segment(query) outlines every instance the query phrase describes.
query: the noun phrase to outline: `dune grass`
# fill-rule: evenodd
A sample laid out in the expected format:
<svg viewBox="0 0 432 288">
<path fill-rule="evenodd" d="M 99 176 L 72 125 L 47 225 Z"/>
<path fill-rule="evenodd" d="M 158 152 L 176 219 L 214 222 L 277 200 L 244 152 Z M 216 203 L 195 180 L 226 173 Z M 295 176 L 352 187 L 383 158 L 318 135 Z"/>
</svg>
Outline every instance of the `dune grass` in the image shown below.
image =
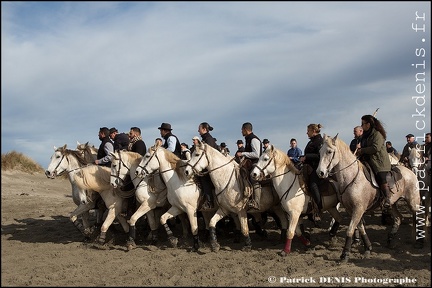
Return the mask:
<svg viewBox="0 0 432 288">
<path fill-rule="evenodd" d="M 12 170 L 16 170 L 24 172 L 31 174 L 44 172 L 44 168 L 32 159 L 25 155 L 16 151 L 12 151 L 5 154 L 1 154 L 1 171 Z"/>
</svg>

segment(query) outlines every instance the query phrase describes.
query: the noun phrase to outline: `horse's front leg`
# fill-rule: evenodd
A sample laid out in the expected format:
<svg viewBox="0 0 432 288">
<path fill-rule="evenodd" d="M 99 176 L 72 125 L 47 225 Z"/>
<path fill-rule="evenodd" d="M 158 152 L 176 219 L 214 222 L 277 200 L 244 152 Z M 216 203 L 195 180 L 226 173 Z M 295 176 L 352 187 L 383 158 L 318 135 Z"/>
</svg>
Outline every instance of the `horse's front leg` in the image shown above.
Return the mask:
<svg viewBox="0 0 432 288">
<path fill-rule="evenodd" d="M 185 213 L 183 211 L 178 208 L 174 206 L 172 206 L 169 210 L 160 217 L 160 223 L 162 224 L 166 231 L 169 240 L 172 247 L 176 249 L 178 242 L 178 238 L 173 235 L 173 233 L 169 227 L 167 223 L 168 219 L 174 218 L 176 216 L 180 214 Z"/>
<path fill-rule="evenodd" d="M 242 250 L 247 252 L 251 251 L 252 245 L 249 233 L 248 221 L 247 217 L 247 213 L 245 209 L 241 209 L 238 213 L 238 218 L 240 223 L 241 229 L 242 234 L 245 240 L 245 245 Z"/>
<path fill-rule="evenodd" d="M 210 243 L 212 252 L 218 252 L 220 249 L 220 245 L 217 241 L 216 230 L 216 226 L 217 222 L 223 218 L 226 213 L 223 212 L 221 207 L 218 208 L 218 209 L 211 219 L 209 225 L 209 229 Z"/>
<path fill-rule="evenodd" d="M 142 201 L 142 202 L 138 208 L 128 221 L 129 223 L 129 236 L 127 242 L 127 249 L 130 250 L 134 249 L 136 246 L 135 239 L 136 241 L 136 223 L 140 218 L 146 214 L 147 214 L 147 219 L 150 227 L 152 231 L 157 228 L 156 222 L 154 218 L 154 213 L 151 213 L 151 209 L 149 206 L 147 201 Z M 156 226 L 156 228 L 153 227 Z"/>
<path fill-rule="evenodd" d="M 291 210 L 289 216 L 289 220 L 290 218 L 287 234 L 285 245 L 283 250 L 278 254 L 285 258 L 291 251 L 292 240 L 293 240 L 295 234 L 297 234 L 302 242 L 305 246 L 309 246 L 310 242 L 307 238 L 303 236 L 301 230 L 298 225 L 299 218 L 301 213 L 301 211 L 293 210 Z"/>
<path fill-rule="evenodd" d="M 355 229 L 358 225 L 361 220 L 363 213 L 362 213 L 358 211 L 354 211 L 352 214 L 351 220 L 349 225 L 347 229 L 345 243 L 342 253 L 340 257 L 340 263 L 347 263 L 349 258 L 349 256 L 351 249 L 353 237 Z M 364 233 L 364 229 L 363 227 L 363 231 Z"/>
</svg>

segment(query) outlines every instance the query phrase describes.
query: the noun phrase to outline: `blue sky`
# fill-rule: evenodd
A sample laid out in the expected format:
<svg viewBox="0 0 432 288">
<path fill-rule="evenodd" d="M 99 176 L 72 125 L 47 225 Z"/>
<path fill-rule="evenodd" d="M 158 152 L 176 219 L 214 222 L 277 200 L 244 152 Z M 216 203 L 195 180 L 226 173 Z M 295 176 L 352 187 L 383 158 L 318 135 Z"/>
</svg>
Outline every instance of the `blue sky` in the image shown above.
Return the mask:
<svg viewBox="0 0 432 288">
<path fill-rule="evenodd" d="M 1 88 L 2 114 L 1 144 L 2 154 L 15 150 L 30 157 L 46 168 L 55 146 L 76 147 L 76 141 L 99 145 L 98 133 L 100 126 L 115 127 L 122 132 L 128 132 L 131 126 L 140 126 L 144 140 L 149 147 L 160 136 L 158 128 L 162 122 L 169 122 L 181 142 L 191 143 L 200 122 L 207 122 L 215 128 L 211 133 L 220 143 L 225 142 L 232 153 L 236 150 L 235 140 L 242 139 L 241 126 L 244 122 L 252 122 L 257 137 L 266 138 L 279 149 L 288 150 L 290 138 L 296 138 L 301 149 L 307 145 L 306 126 L 311 123 L 321 123 L 324 127 L 320 133 L 333 136 L 337 134 L 348 144 L 353 137 L 353 127 L 359 125 L 361 116 L 379 109 L 377 117 L 384 123 L 389 139 L 400 153 L 406 141 L 405 135 L 412 132 L 422 143 L 424 134 L 431 131 L 430 118 L 430 50 L 430 1 L 384 2 L 15 2 L 1 1 Z"/>
</svg>

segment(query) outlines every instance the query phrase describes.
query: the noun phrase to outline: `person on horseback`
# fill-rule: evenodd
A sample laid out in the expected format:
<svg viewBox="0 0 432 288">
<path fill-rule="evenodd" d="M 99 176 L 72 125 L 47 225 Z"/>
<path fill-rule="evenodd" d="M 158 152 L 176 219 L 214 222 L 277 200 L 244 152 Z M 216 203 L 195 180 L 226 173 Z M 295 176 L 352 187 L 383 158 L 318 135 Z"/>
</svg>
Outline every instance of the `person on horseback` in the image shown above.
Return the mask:
<svg viewBox="0 0 432 288">
<path fill-rule="evenodd" d="M 304 164 L 310 165 L 312 167 L 312 171 L 308 179 L 308 184 L 307 182 L 309 192 L 316 205 L 318 210 L 313 213 L 314 222 L 320 221 L 319 212 L 323 209 L 322 203 L 321 194 L 319 190 L 319 178 L 316 172 L 320 159 L 320 155 L 319 151 L 323 143 L 323 139 L 320 133 L 322 126 L 321 124 L 309 124 L 307 127 L 307 134 L 310 140 L 307 144 L 304 150 L 304 156 L 300 157 L 300 162 Z M 308 168 L 304 166 L 303 169 Z"/>
<path fill-rule="evenodd" d="M 204 176 L 199 176 L 198 179 L 200 180 L 203 193 L 205 197 L 205 201 L 202 206 L 202 210 L 209 210 L 213 209 L 214 205 L 213 192 L 214 186 L 208 173 L 205 173 Z M 198 127 L 198 132 L 201 136 L 203 142 L 219 151 L 221 151 L 216 143 L 216 140 L 209 132 L 213 130 L 213 128 L 210 124 L 206 122 L 201 122 Z M 207 172 L 207 170 L 203 170 L 203 172 Z"/>
<path fill-rule="evenodd" d="M 181 156 L 181 147 L 180 143 L 178 139 L 171 131 L 172 131 L 171 124 L 167 123 L 162 123 L 160 127 L 157 128 L 160 130 L 160 134 L 164 141 L 163 147 L 168 150 L 174 153 L 174 154 L 180 158 Z"/>
<path fill-rule="evenodd" d="M 411 133 L 406 135 L 406 139 L 407 143 L 404 147 L 400 158 L 400 162 L 407 167 L 410 167 L 409 160 L 410 149 L 416 147 L 417 144 L 418 146 L 418 142 L 415 140 L 415 136 Z"/>
<path fill-rule="evenodd" d="M 106 127 L 102 127 L 99 131 L 98 136 L 101 141 L 101 143 L 98 149 L 97 159 L 95 160 L 95 164 L 110 167 L 111 165 L 111 159 L 110 152 L 114 152 L 113 143 L 110 138 L 109 135 L 109 129 Z"/>
<path fill-rule="evenodd" d="M 361 143 L 361 148 L 359 148 L 357 152 L 361 159 L 368 163 L 376 176 L 376 179 L 385 197 L 383 205 L 384 209 L 389 209 L 391 206 L 390 201 L 391 193 L 386 178 L 387 174 L 391 171 L 391 165 L 385 145 L 386 136 L 386 132 L 381 123 L 378 119 L 371 115 L 365 115 L 361 117 L 363 132 Z"/>
<path fill-rule="evenodd" d="M 127 150 L 130 140 L 127 134 L 123 133 L 119 133 L 117 129 L 114 127 L 112 127 L 109 131 L 109 136 L 110 138 L 113 142 L 114 151 L 123 150 Z"/>
<path fill-rule="evenodd" d="M 354 137 L 350 143 L 349 147 L 352 153 L 357 154 L 357 151 L 359 147 L 360 141 L 361 143 L 361 138 L 363 134 L 363 129 L 361 126 L 357 126 L 353 128 L 353 131 Z"/>
<path fill-rule="evenodd" d="M 141 135 L 141 129 L 138 127 L 131 127 L 129 133 L 130 142 L 128 146 L 128 150 L 134 152 L 141 154 L 143 156 L 146 154 L 147 150 L 146 145 Z"/>
<path fill-rule="evenodd" d="M 243 141 L 240 139 L 238 140 L 237 140 L 236 144 L 238 148 L 234 156 L 235 156 L 235 161 L 238 163 L 240 163 L 241 159 L 238 155 L 241 155 L 237 152 L 244 152 L 245 149 Z"/>
<path fill-rule="evenodd" d="M 236 156 L 240 158 L 244 157 L 240 164 L 244 167 L 250 172 L 254 163 L 258 162 L 258 160 L 261 155 L 263 150 L 261 141 L 253 132 L 253 127 L 251 123 L 247 122 L 242 125 L 241 130 L 242 134 L 245 138 L 245 150 L 242 152 L 236 152 Z M 250 178 L 250 181 L 253 186 L 253 191 L 254 197 L 250 200 L 248 204 L 249 208 L 259 210 L 259 206 L 261 195 L 261 184 L 257 181 Z M 249 177 L 251 176 L 249 172 Z"/>
</svg>

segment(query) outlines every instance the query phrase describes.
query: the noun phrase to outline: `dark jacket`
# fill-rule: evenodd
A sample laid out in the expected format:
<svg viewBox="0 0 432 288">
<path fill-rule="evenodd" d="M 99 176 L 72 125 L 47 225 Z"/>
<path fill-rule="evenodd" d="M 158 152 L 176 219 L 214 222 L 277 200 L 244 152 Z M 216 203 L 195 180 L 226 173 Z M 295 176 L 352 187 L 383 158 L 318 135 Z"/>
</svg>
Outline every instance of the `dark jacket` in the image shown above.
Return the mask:
<svg viewBox="0 0 432 288">
<path fill-rule="evenodd" d="M 181 156 L 181 147 L 179 139 L 175 135 L 170 132 L 164 135 L 166 136 L 163 137 L 165 141 L 163 145 L 164 148 L 168 148 L 168 141 L 167 143 L 168 138 L 172 136 L 176 138 L 176 144 L 175 151 L 173 153 L 180 158 Z"/>
<path fill-rule="evenodd" d="M 135 152 L 141 154 L 143 156 L 145 155 L 147 151 L 145 142 L 142 140 L 138 140 L 132 145 L 131 150 L 133 152 Z"/>
<path fill-rule="evenodd" d="M 352 139 L 352 140 L 349 147 L 350 147 L 351 152 L 355 153 L 353 152 L 355 152 L 357 148 L 357 144 L 361 143 L 361 137 L 357 138 Z"/>
<path fill-rule="evenodd" d="M 130 141 L 128 135 L 124 133 L 118 133 L 114 138 L 114 144 L 113 142 L 114 150 L 114 151 L 121 150 L 126 150 L 128 149 L 129 141 Z"/>
<path fill-rule="evenodd" d="M 112 145 L 113 143 L 109 137 L 110 136 L 107 136 L 101 140 L 101 143 L 98 150 L 97 159 L 105 158 L 104 157 L 108 155 L 105 152 L 104 147 L 107 142 L 110 142 Z M 101 164 L 99 165 L 104 166 L 110 167 L 111 166 L 111 162 L 107 162 L 109 163 Z"/>
<path fill-rule="evenodd" d="M 313 170 L 316 170 L 318 166 L 320 160 L 320 156 L 319 151 L 323 144 L 323 139 L 321 135 L 322 134 L 318 134 L 312 137 L 311 137 L 304 150 L 304 154 L 305 158 L 304 164 L 308 164 L 312 166 Z"/>
<path fill-rule="evenodd" d="M 263 155 L 262 154 L 262 150 L 263 151 L 262 147 L 262 143 L 260 139 L 253 133 L 248 134 L 250 135 L 245 136 L 245 148 L 244 152 L 252 152 L 252 147 L 251 143 L 253 138 L 258 139 L 259 143 L 260 141 L 259 156 Z M 252 159 L 245 157 L 253 162 L 251 163 L 257 163 L 259 159 L 258 158 Z"/>
<path fill-rule="evenodd" d="M 212 137 L 210 133 L 207 132 L 207 133 L 201 135 L 202 141 L 202 142 L 206 142 L 205 143 L 219 151 L 220 151 L 220 149 L 216 143 L 216 140 Z"/>
<path fill-rule="evenodd" d="M 371 130 L 363 132 L 360 154 L 361 158 L 369 164 L 374 172 L 376 174 L 380 172 L 389 172 L 391 169 L 391 165 L 387 150 L 385 144 L 385 140 L 381 133 L 374 128 L 369 129 Z"/>
</svg>

